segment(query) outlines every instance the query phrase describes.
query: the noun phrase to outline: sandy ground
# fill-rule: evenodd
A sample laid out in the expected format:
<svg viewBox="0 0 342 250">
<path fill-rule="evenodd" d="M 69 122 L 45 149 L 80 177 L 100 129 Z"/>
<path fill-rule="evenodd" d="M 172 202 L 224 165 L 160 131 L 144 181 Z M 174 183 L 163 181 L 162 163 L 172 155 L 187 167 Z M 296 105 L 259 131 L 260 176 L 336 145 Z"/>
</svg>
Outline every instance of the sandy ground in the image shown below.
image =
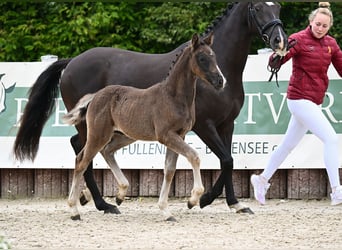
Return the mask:
<svg viewBox="0 0 342 250">
<path fill-rule="evenodd" d="M 210 206 L 203 209 L 196 207 L 190 210 L 186 207 L 186 200 L 178 199 L 170 200 L 170 209 L 179 222 L 166 222 L 161 214 L 157 205 L 157 199 L 149 198 L 139 198 L 125 201 L 120 207 L 121 215 L 104 214 L 96 210 L 92 203 L 80 208 L 82 221 L 71 221 L 66 199 L 44 199 L 0 200 L 0 233 L 10 242 L 13 249 L 115 249 L 342 249 L 342 206 L 332 207 L 329 200 L 315 201 L 271 200 L 264 206 L 260 206 L 253 200 L 241 200 L 256 213 L 252 215 L 241 215 L 227 209 L 224 200 L 217 200 Z M 107 199 L 113 203 L 113 199 Z"/>
</svg>

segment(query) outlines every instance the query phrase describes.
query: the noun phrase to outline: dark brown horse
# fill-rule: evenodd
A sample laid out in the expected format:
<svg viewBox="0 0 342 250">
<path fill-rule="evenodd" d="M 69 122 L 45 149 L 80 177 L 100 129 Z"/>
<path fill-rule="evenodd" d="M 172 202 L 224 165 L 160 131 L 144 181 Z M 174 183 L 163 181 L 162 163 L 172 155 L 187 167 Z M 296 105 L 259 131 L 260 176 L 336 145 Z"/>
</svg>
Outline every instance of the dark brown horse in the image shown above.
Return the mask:
<svg viewBox="0 0 342 250">
<path fill-rule="evenodd" d="M 221 88 L 225 84 L 225 80 L 217 64 L 215 54 L 210 47 L 213 37 L 211 32 L 210 35 L 202 40 L 195 34 L 192 39 L 190 45 L 186 47 L 177 60 L 169 75 L 165 80 L 146 89 L 140 89 L 129 86 L 115 85 L 108 86 L 93 94 L 88 94 L 83 97 L 70 112 L 63 117 L 64 121 L 71 125 L 75 125 L 85 120 L 87 125 L 87 140 L 85 146 L 77 156 L 73 179 L 68 202 L 72 210 L 72 219 L 81 219 L 77 207 L 77 201 L 80 196 L 80 181 L 89 164 L 98 152 L 101 152 L 116 177 L 119 184 L 121 199 L 125 198 L 128 185 L 127 181 L 116 162 L 114 153 L 118 150 L 115 133 L 120 132 L 127 137 L 127 143 L 132 143 L 137 140 L 158 141 L 174 152 L 183 155 L 192 164 L 194 184 L 188 204 L 189 208 L 197 205 L 204 189 L 201 179 L 200 168 L 200 159 L 197 152 L 184 141 L 185 136 L 192 128 L 195 121 L 195 104 L 196 82 L 197 77 L 217 88 Z M 164 178 L 164 182 L 158 203 L 167 220 L 176 221 L 168 209 L 168 195 L 172 179 Z"/>
<path fill-rule="evenodd" d="M 213 30 L 215 40 L 212 47 L 216 54 L 219 66 L 229 83 L 221 92 L 208 89 L 202 81 L 197 81 L 196 98 L 196 121 L 193 130 L 220 160 L 221 173 L 213 187 L 200 198 L 200 207 L 208 205 L 225 190 L 227 205 L 239 212 L 253 213 L 250 209 L 239 203 L 234 194 L 232 175 L 234 165 L 231 150 L 234 121 L 240 111 L 244 101 L 244 91 L 242 83 L 242 76 L 252 39 L 259 36 L 278 54 L 283 55 L 287 49 L 287 37 L 279 19 L 280 7 L 279 3 L 265 2 L 240 2 L 233 4 L 229 4 L 222 16 L 217 19 L 207 32 Z M 20 160 L 28 158 L 33 160 L 37 152 L 42 129 L 54 106 L 54 98 L 57 94 L 59 80 L 62 97 L 67 109 L 71 110 L 80 98 L 86 94 L 95 92 L 111 83 L 128 85 L 140 88 L 147 88 L 153 83 L 159 82 L 166 77 L 170 64 L 188 43 L 184 43 L 169 53 L 161 54 L 146 54 L 112 48 L 93 48 L 72 59 L 60 60 L 54 63 L 41 74 L 31 89 L 29 99 L 24 111 L 14 147 L 15 156 Z M 91 163 L 84 175 L 86 183 L 93 197 L 97 209 L 107 212 L 119 212 L 116 206 L 106 203 L 100 194 L 93 175 Z M 81 150 L 86 140 L 86 123 L 77 124 L 78 135 L 72 137 L 71 142 L 76 153 Z M 169 165 L 167 176 L 173 176 L 176 168 L 177 154 L 169 150 L 165 156 Z"/>
</svg>

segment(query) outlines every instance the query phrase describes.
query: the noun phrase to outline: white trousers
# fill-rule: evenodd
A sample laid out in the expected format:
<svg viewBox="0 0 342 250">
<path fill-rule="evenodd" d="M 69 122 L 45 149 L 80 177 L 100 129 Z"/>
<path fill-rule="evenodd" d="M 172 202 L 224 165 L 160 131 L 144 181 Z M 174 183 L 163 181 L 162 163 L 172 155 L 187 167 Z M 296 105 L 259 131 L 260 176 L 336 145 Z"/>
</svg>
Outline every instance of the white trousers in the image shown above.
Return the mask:
<svg viewBox="0 0 342 250">
<path fill-rule="evenodd" d="M 305 134 L 309 131 L 318 137 L 324 143 L 324 161 L 329 179 L 332 188 L 340 186 L 339 170 L 338 137 L 330 123 L 323 113 L 320 106 L 308 100 L 293 100 L 287 99 L 287 103 L 289 110 L 291 113 L 291 118 L 285 135 L 281 143 L 271 155 L 270 159 L 265 169 L 262 174 L 268 181 L 290 153 L 298 144 Z"/>
</svg>

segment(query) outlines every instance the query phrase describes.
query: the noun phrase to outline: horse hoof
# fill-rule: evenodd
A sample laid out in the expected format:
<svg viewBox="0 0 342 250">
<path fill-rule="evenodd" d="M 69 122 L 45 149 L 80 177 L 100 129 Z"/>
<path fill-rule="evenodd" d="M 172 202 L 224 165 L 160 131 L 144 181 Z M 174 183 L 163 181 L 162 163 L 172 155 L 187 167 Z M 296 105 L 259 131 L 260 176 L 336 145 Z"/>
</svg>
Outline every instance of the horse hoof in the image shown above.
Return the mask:
<svg viewBox="0 0 342 250">
<path fill-rule="evenodd" d="M 195 205 L 193 204 L 189 201 L 187 203 L 188 209 L 192 209 Z"/>
<path fill-rule="evenodd" d="M 75 221 L 76 220 L 81 220 L 81 218 L 79 214 L 78 215 L 72 216 L 71 215 L 71 219 Z"/>
<path fill-rule="evenodd" d="M 122 203 L 123 201 L 123 199 L 117 198 L 116 198 L 116 202 L 119 207 Z"/>
<path fill-rule="evenodd" d="M 117 207 L 115 206 L 110 206 L 110 207 L 104 210 L 104 214 L 109 214 L 107 213 L 114 214 L 121 214 L 121 213 Z"/>
<path fill-rule="evenodd" d="M 210 205 L 213 201 L 214 200 L 210 198 L 210 194 L 208 193 L 203 194 L 200 198 L 200 200 L 199 204 L 201 209 L 208 205 Z"/>
<path fill-rule="evenodd" d="M 80 199 L 80 204 L 83 206 L 87 204 L 88 203 L 88 199 L 87 201 L 86 197 L 82 191 L 81 194 L 79 201 Z"/>
<path fill-rule="evenodd" d="M 254 214 L 254 212 L 248 207 L 244 207 L 246 208 L 243 208 L 239 210 L 236 211 L 236 213 L 252 214 Z"/>
<path fill-rule="evenodd" d="M 166 221 L 171 222 L 177 222 L 176 218 L 172 216 L 171 216 L 167 218 Z"/>
</svg>

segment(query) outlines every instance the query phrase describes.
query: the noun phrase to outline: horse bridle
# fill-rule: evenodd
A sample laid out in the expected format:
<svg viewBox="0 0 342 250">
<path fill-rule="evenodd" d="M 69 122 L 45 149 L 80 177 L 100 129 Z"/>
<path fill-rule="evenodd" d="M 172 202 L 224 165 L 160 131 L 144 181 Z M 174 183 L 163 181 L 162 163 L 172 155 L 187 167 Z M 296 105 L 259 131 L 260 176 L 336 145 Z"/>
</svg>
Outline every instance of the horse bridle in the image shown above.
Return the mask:
<svg viewBox="0 0 342 250">
<path fill-rule="evenodd" d="M 271 34 L 272 34 L 274 30 L 278 25 L 282 27 L 283 29 L 283 25 L 280 19 L 276 19 L 272 20 L 264 25 L 261 25 L 256 16 L 256 11 L 252 2 L 250 2 L 248 8 L 249 12 L 248 13 L 248 17 L 249 23 L 251 23 L 250 20 L 253 20 L 258 30 L 260 35 L 265 43 L 268 45 L 270 44 L 270 40 L 268 35 L 266 32 L 267 30 L 271 28 L 271 32 L 268 33 Z"/>
</svg>

